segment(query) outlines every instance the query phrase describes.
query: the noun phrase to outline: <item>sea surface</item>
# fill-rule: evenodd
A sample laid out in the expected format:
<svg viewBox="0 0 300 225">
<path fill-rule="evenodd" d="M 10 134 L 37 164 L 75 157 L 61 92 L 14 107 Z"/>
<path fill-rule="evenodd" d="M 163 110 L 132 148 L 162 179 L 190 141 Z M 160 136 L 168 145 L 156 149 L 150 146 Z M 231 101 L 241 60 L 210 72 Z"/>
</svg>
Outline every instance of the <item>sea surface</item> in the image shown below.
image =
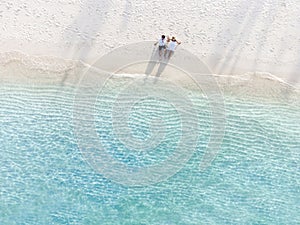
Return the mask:
<svg viewBox="0 0 300 225">
<path fill-rule="evenodd" d="M 173 175 L 149 185 L 131 186 L 117 182 L 98 171 L 90 162 L 79 147 L 74 126 L 74 104 L 77 88 L 72 86 L 5 84 L 1 84 L 0 91 L 0 224 L 7 225 L 20 224 L 161 224 L 299 224 L 300 218 L 300 108 L 299 101 L 282 101 L 224 94 L 226 126 L 221 146 L 213 162 L 203 171 L 199 171 L 199 165 L 205 153 L 212 132 L 211 109 L 204 93 L 189 90 L 188 95 L 195 108 L 196 114 L 191 115 L 198 119 L 198 126 L 193 132 L 198 137 L 197 142 L 189 160 Z M 159 119 L 159 124 L 163 123 L 164 134 L 147 148 L 132 149 L 126 145 L 126 139 L 119 140 L 116 131 L 118 123 L 114 123 L 112 116 L 120 88 L 124 87 L 123 81 L 117 82 L 113 81 L 101 92 L 95 102 L 94 128 L 107 153 L 115 160 L 133 168 L 141 168 L 166 161 L 176 149 L 182 135 L 182 120 L 175 105 L 167 100 L 148 97 L 132 105 L 127 124 L 133 139 L 147 142 L 151 136 L 151 121 Z"/>
</svg>

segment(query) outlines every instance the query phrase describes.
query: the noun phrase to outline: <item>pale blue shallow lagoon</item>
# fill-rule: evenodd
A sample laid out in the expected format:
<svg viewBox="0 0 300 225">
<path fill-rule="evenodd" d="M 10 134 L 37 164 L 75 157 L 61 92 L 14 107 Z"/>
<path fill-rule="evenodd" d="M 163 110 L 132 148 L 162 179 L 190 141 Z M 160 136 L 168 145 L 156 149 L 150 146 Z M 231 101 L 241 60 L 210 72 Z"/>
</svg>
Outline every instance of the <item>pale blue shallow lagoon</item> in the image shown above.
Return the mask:
<svg viewBox="0 0 300 225">
<path fill-rule="evenodd" d="M 252 100 L 233 96 L 224 96 L 226 112 L 226 130 L 219 154 L 206 170 L 199 172 L 199 165 L 208 143 L 211 128 L 210 115 L 207 99 L 201 95 L 193 94 L 192 98 L 196 105 L 199 118 L 199 138 L 196 150 L 190 159 L 180 171 L 168 179 L 150 186 L 130 187 L 112 181 L 93 169 L 83 156 L 77 144 L 73 129 L 73 105 L 75 88 L 35 85 L 1 85 L 0 93 L 0 225 L 21 224 L 144 224 L 299 224 L 300 220 L 300 105 L 287 102 L 255 99 Z M 116 160 L 141 167 L 164 160 L 176 147 L 180 131 L 180 119 L 170 104 L 151 99 L 133 106 L 130 127 L 134 135 L 141 140 L 149 135 L 149 121 L 158 116 L 167 124 L 165 140 L 154 148 L 144 152 L 135 151 L 131 152 L 113 136 L 110 114 L 112 110 L 109 92 L 106 99 L 99 99 L 95 107 L 97 111 L 96 126 L 98 133 L 108 151 Z M 99 120 L 105 121 L 105 126 L 97 126 Z"/>
</svg>

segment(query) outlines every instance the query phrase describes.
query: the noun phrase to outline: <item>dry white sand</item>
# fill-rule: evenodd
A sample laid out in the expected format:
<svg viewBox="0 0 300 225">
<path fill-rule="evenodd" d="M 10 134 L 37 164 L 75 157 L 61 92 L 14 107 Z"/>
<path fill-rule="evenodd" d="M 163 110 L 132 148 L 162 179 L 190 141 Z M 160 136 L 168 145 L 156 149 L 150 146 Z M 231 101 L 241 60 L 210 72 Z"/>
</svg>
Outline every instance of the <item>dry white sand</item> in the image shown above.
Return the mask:
<svg viewBox="0 0 300 225">
<path fill-rule="evenodd" d="M 67 59 L 80 59 L 87 63 L 91 63 L 112 50 L 123 45 L 146 40 L 157 40 L 161 34 L 174 35 L 183 43 L 177 49 L 186 49 L 200 58 L 216 75 L 241 75 L 245 73 L 266 74 L 272 74 L 296 86 L 300 83 L 300 0 L 219 0 L 215 1 L 201 0 L 190 0 L 171 2 L 155 0 L 144 1 L 130 0 L 32 0 L 22 1 L 2 0 L 0 6 L 1 35 L 0 46 L 1 60 L 2 65 L 9 62 L 6 57 L 17 58 L 24 63 L 26 57 L 10 52 L 16 51 L 26 53 L 35 64 L 39 61 L 36 56 L 52 56 Z M 47 60 L 48 64 L 55 63 L 62 69 L 65 65 L 52 58 Z M 74 67 L 70 61 L 67 66 Z"/>
</svg>

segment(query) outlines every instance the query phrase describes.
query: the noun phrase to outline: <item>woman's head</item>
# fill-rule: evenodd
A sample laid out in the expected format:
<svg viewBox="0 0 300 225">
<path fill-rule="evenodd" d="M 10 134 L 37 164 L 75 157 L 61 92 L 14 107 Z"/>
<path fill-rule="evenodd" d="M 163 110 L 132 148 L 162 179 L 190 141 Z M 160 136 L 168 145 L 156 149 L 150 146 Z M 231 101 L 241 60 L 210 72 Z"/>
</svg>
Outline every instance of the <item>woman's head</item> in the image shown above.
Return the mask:
<svg viewBox="0 0 300 225">
<path fill-rule="evenodd" d="M 171 40 L 174 41 L 176 41 L 176 38 L 173 36 Z"/>
</svg>

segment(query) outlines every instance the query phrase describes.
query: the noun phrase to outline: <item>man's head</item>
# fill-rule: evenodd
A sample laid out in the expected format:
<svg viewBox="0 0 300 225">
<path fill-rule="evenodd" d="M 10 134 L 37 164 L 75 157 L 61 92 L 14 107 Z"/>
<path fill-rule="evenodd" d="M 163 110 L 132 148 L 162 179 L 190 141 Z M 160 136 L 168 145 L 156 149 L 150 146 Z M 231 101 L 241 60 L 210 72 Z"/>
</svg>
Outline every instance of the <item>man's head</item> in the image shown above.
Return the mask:
<svg viewBox="0 0 300 225">
<path fill-rule="evenodd" d="M 165 35 L 162 35 L 161 38 L 164 39 L 165 39 Z"/>
</svg>

